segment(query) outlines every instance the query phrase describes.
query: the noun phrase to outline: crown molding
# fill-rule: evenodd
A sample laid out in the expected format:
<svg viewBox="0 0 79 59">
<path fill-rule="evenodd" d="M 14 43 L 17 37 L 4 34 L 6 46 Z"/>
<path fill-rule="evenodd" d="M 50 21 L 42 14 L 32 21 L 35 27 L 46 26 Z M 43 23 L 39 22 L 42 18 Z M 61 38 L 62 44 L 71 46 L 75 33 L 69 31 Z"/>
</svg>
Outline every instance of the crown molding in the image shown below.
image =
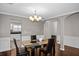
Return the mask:
<svg viewBox="0 0 79 59">
<path fill-rule="evenodd" d="M 54 18 L 58 18 L 59 17 L 68 15 L 73 14 L 79 12 L 79 9 L 78 11 L 68 12 L 69 13 L 64 13 L 60 15 L 54 16 L 47 19 L 46 20 L 46 21 L 51 20 Z"/>
<path fill-rule="evenodd" d="M 13 16 L 20 17 L 27 18 L 24 16 L 15 14 L 4 12 L 0 12 L 0 14 L 8 15 Z"/>
<path fill-rule="evenodd" d="M 43 21 L 47 21 L 52 19 L 55 18 L 63 16 L 68 15 L 79 12 L 79 10 L 76 11 L 65 13 L 58 15 L 52 17 L 46 18 L 48 19 L 43 19 Z M 20 15 L 10 13 L 4 12 L 0 12 L 0 14 L 2 14 L 14 16 L 26 18 L 28 17 Z"/>
</svg>

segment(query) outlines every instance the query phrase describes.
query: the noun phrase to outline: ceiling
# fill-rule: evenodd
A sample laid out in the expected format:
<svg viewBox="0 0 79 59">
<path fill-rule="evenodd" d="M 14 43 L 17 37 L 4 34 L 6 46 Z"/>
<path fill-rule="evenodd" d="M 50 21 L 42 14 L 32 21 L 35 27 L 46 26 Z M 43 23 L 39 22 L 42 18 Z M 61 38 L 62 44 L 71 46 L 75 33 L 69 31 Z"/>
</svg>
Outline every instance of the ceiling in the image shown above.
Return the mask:
<svg viewBox="0 0 79 59">
<path fill-rule="evenodd" d="M 74 13 L 79 11 L 79 3 L 0 3 L 0 14 L 5 14 L 17 16 L 24 17 L 28 18 L 27 17 L 34 14 L 34 10 L 36 10 L 37 14 L 38 15 L 42 16 L 44 19 L 45 20 L 55 17 L 64 15 Z"/>
</svg>

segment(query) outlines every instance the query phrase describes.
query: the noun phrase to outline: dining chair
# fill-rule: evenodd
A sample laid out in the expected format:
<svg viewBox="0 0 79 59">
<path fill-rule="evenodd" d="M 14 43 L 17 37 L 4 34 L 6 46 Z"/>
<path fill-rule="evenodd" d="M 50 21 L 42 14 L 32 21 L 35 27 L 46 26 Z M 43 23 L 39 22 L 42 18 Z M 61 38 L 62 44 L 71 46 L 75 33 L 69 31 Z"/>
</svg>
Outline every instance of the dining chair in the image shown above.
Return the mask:
<svg viewBox="0 0 79 59">
<path fill-rule="evenodd" d="M 51 35 L 51 38 L 54 39 L 53 50 L 53 56 L 55 56 L 55 49 L 56 39 L 56 35 Z"/>
<path fill-rule="evenodd" d="M 36 35 L 31 35 L 31 43 L 36 43 L 37 40 Z"/>
<path fill-rule="evenodd" d="M 25 46 L 23 51 L 25 52 L 20 52 L 19 48 L 17 44 L 16 39 L 12 39 L 14 40 L 14 42 L 16 49 L 16 56 L 29 56 L 29 50 L 28 52 L 26 47 Z"/>
<path fill-rule="evenodd" d="M 52 55 L 52 48 L 53 50 L 53 56 L 55 56 L 55 44 L 56 36 L 52 36 L 49 40 L 48 38 L 48 42 L 47 47 L 41 48 L 39 51 L 39 55 L 41 55 L 41 51 L 45 56 L 49 54 Z"/>
</svg>

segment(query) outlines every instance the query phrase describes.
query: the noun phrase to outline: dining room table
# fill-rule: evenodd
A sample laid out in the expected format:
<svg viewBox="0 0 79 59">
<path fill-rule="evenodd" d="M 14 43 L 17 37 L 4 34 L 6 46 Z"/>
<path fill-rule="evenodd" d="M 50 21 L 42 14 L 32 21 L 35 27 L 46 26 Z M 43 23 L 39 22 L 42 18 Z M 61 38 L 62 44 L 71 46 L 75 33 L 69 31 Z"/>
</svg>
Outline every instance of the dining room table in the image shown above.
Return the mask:
<svg viewBox="0 0 79 59">
<path fill-rule="evenodd" d="M 49 40 L 42 40 L 44 41 L 33 43 L 29 42 L 31 41 L 27 42 L 24 42 L 22 43 L 25 48 L 26 46 L 29 50 L 30 47 L 31 52 L 30 50 L 30 55 L 33 56 L 35 56 L 37 53 L 37 49 L 39 48 L 43 48 L 44 45 L 47 45 L 48 41 Z M 36 52 L 36 53 L 35 54 L 35 52 Z"/>
</svg>

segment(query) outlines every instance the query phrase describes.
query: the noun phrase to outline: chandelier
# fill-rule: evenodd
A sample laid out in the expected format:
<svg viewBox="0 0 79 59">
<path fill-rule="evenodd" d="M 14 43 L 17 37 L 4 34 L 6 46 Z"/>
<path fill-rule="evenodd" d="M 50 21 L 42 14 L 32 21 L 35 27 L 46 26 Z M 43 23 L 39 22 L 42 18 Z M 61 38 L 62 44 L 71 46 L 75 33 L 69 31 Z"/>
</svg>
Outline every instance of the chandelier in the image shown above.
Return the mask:
<svg viewBox="0 0 79 59">
<path fill-rule="evenodd" d="M 36 13 L 36 9 L 34 12 L 34 15 L 33 16 L 29 16 L 29 20 L 34 21 L 39 21 L 43 18 L 42 17 L 37 15 Z"/>
</svg>

